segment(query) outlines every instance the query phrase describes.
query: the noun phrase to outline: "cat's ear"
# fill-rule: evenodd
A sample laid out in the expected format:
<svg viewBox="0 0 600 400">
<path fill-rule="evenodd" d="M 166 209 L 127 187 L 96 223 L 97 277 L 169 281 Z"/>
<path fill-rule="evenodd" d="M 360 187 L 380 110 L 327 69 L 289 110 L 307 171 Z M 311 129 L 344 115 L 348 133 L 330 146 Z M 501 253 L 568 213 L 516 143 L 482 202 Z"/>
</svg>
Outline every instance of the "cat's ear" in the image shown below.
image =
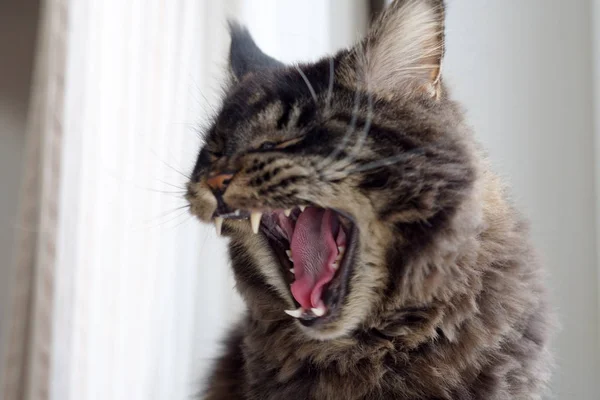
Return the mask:
<svg viewBox="0 0 600 400">
<path fill-rule="evenodd" d="M 411 93 L 420 92 L 435 98 L 439 97 L 441 88 L 441 71 L 444 52 L 444 29 L 445 9 L 443 0 L 395 0 L 381 15 L 366 38 L 355 49 L 353 66 L 358 75 L 356 77 L 365 88 L 387 97 L 404 96 Z"/>
<path fill-rule="evenodd" d="M 247 74 L 261 70 L 277 68 L 284 66 L 281 62 L 263 53 L 255 43 L 247 29 L 235 22 L 229 20 L 229 29 L 231 37 L 231 43 L 229 55 L 229 65 L 233 75 L 236 80 L 240 80 Z"/>
</svg>

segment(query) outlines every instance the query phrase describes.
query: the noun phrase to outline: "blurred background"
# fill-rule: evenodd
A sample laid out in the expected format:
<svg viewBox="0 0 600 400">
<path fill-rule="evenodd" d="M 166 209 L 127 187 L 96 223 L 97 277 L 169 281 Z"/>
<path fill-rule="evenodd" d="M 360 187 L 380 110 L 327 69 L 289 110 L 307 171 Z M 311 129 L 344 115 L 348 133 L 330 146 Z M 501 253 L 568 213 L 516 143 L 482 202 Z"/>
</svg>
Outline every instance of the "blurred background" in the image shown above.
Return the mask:
<svg viewBox="0 0 600 400">
<path fill-rule="evenodd" d="M 312 60 L 351 44 L 365 32 L 372 14 L 381 8 L 385 1 L 353 0 L 0 0 L 0 400 L 36 399 L 188 399 L 199 390 L 224 329 L 233 322 L 243 306 L 234 291 L 223 240 L 188 215 L 181 192 L 200 145 L 199 132 L 219 103 L 229 41 L 225 20 L 231 16 L 246 24 L 263 50 L 285 62 Z M 488 151 L 493 165 L 510 182 L 514 199 L 532 221 L 533 237 L 548 272 L 548 280 L 562 327 L 554 342 L 557 365 L 549 399 L 600 399 L 600 245 L 600 0 L 448 0 L 446 80 L 455 97 L 462 102 L 480 141 Z"/>
</svg>

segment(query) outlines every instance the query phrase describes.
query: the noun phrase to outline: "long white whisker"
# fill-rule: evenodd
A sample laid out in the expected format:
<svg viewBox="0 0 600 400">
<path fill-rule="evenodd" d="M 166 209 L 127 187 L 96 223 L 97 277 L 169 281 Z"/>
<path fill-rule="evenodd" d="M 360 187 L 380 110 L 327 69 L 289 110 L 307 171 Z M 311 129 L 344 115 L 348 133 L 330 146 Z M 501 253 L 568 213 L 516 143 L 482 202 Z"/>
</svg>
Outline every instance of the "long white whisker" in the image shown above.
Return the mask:
<svg viewBox="0 0 600 400">
<path fill-rule="evenodd" d="M 330 106 L 331 99 L 333 92 L 335 73 L 334 58 L 329 58 L 330 73 L 328 91 L 326 100 L 326 104 L 325 113 L 328 113 Z"/>
<path fill-rule="evenodd" d="M 156 180 L 164 184 L 181 190 L 181 191 L 185 192 L 187 189 L 183 186 L 176 185 L 166 181 L 156 178 Z"/>
<path fill-rule="evenodd" d="M 300 68 L 297 64 L 295 67 L 296 69 L 302 77 L 306 84 L 312 96 L 315 103 L 318 103 L 318 101 L 316 93 L 312 85 L 305 74 Z"/>
<path fill-rule="evenodd" d="M 353 170 L 348 171 L 348 175 L 355 173 L 362 172 L 378 168 L 384 166 L 392 165 L 416 155 L 425 153 L 421 150 L 419 151 L 409 152 L 405 153 L 368 163 L 362 165 L 352 169 Z"/>
<path fill-rule="evenodd" d="M 148 225 L 137 227 L 133 227 L 133 231 L 137 231 L 157 228 L 163 226 L 168 223 L 177 220 L 181 217 L 188 213 L 189 213 L 189 205 L 184 206 L 170 211 L 164 215 L 159 217 L 157 217 L 161 219 L 167 216 L 171 216 L 174 212 L 183 208 L 187 208 L 182 211 L 178 213 L 175 217 L 169 219 L 152 225 Z M 145 222 L 146 224 L 152 222 L 151 220 Z M 157 218 L 152 218 L 156 220 Z"/>
<path fill-rule="evenodd" d="M 343 150 L 347 146 L 350 135 L 355 131 L 358 116 L 358 112 L 360 104 L 360 92 L 357 86 L 355 93 L 354 105 L 352 115 L 352 119 L 350 125 L 341 141 L 331 153 L 323 160 L 319 164 L 317 168 L 320 169 L 335 161 L 335 159 Z"/>
<path fill-rule="evenodd" d="M 191 215 L 190 214 L 187 218 L 182 221 L 178 223 L 174 226 L 173 226 L 169 229 L 174 229 L 188 222 L 193 219 L 193 216 Z"/>
<path fill-rule="evenodd" d="M 160 158 L 157 153 L 153 150 L 151 150 L 155 157 L 157 157 L 160 162 L 161 162 L 170 169 L 177 173 L 188 180 L 191 180 L 191 176 L 188 175 L 180 171 L 171 165 Z"/>
<path fill-rule="evenodd" d="M 168 217 L 172 217 L 174 213 L 178 212 L 179 210 L 179 214 L 182 215 L 190 208 L 190 204 L 186 204 L 169 210 L 159 215 L 157 215 L 146 221 L 148 223 L 156 222 L 157 221 Z M 184 210 L 183 212 L 180 210 Z"/>
<path fill-rule="evenodd" d="M 373 99 L 371 94 L 369 93 L 367 97 L 368 104 L 367 117 L 364 128 L 361 135 L 359 137 L 353 147 L 349 157 L 348 162 L 355 160 L 355 155 L 361 151 L 372 124 L 373 114 Z"/>
<path fill-rule="evenodd" d="M 359 154 L 363 147 L 371 127 L 374 113 L 373 112 L 373 103 L 372 94 L 367 95 L 368 105 L 367 118 L 363 130 L 361 134 L 353 145 L 348 157 L 343 160 L 343 164 L 339 163 L 335 165 L 337 170 L 345 168 L 349 166 L 356 158 L 358 154 Z M 334 162 L 333 160 L 329 166 L 331 166 Z"/>
</svg>

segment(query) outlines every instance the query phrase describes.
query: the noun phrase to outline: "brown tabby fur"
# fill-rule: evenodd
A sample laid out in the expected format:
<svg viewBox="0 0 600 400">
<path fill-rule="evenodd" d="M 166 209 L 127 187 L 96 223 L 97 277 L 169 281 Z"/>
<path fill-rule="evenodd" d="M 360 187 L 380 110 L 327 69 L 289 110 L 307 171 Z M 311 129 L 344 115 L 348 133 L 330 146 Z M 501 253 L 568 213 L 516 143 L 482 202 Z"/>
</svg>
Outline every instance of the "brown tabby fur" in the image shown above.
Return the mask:
<svg viewBox="0 0 600 400">
<path fill-rule="evenodd" d="M 451 100 L 440 75 L 443 52 L 444 5 L 441 0 L 397 0 L 379 20 L 367 38 L 356 47 L 319 62 L 297 68 L 285 66 L 260 52 L 242 28 L 232 26 L 232 80 L 222 107 L 207 135 L 190 183 L 188 196 L 193 214 L 209 223 L 218 204 L 205 182 L 210 171 L 237 171 L 222 198 L 231 209 L 280 209 L 305 204 L 341 210 L 352 217 L 359 229 L 358 246 L 348 277 L 348 289 L 337 310 L 309 328 L 282 312 L 295 306 L 279 263 L 261 233 L 253 236 L 247 220 L 226 220 L 222 231 L 230 238 L 230 253 L 238 289 L 247 304 L 247 315 L 231 332 L 207 382 L 204 400 L 312 399 L 490 399 L 540 399 L 549 377 L 550 363 L 548 352 L 549 315 L 540 270 L 529 243 L 526 224 L 508 201 L 504 187 L 488 167 L 466 124 L 459 106 Z M 301 137 L 301 142 L 280 151 L 254 151 L 265 141 L 275 142 Z"/>
</svg>

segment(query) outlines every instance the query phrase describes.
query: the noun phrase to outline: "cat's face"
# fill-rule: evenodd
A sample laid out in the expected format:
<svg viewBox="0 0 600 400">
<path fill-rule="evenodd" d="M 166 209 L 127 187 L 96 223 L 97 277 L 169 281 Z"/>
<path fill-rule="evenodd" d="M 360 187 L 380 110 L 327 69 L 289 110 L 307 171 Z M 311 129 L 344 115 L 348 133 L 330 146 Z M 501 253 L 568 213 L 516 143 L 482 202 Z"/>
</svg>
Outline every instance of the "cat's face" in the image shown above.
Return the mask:
<svg viewBox="0 0 600 400">
<path fill-rule="evenodd" d="M 472 170 L 462 147 L 455 110 L 442 93 L 439 74 L 442 51 L 443 10 L 439 1 L 399 1 L 360 46 L 311 65 L 285 66 L 261 53 L 244 29 L 232 27 L 231 65 L 233 81 L 220 110 L 208 132 L 189 185 L 188 199 L 193 213 L 231 238 L 231 253 L 238 286 L 253 312 L 264 315 L 275 312 L 283 318 L 296 318 L 301 329 L 312 337 L 322 339 L 338 337 L 355 329 L 385 307 L 402 273 L 402 260 L 410 257 L 416 242 L 424 241 L 423 227 L 435 223 L 460 202 L 460 193 L 472 183 Z M 408 40 L 389 40 L 399 34 Z"/>
</svg>

